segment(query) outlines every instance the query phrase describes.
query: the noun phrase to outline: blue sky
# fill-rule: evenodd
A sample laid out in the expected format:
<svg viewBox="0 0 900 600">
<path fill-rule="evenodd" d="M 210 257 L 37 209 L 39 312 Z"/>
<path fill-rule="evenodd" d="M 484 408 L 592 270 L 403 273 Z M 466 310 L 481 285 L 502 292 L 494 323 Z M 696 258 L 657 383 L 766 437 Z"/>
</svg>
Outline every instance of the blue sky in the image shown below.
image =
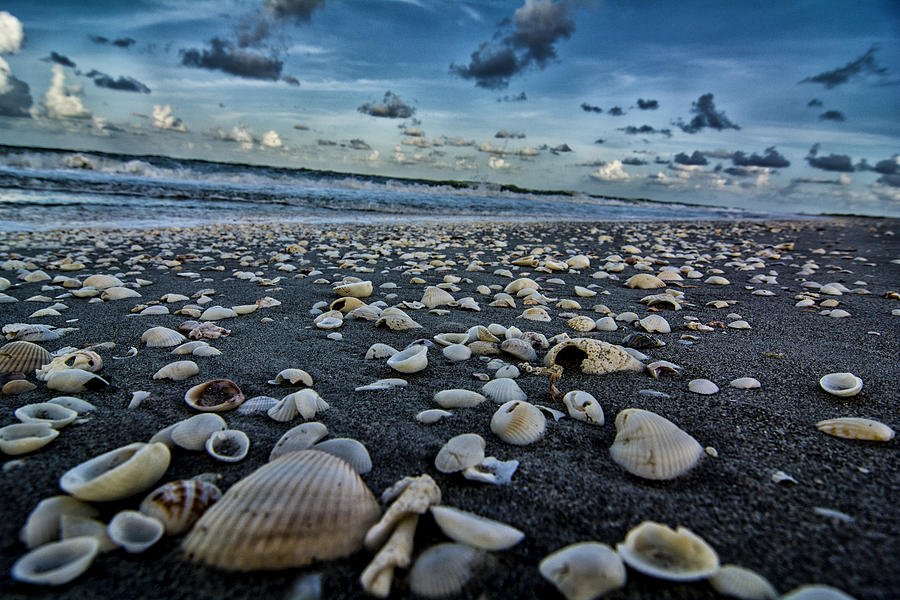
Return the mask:
<svg viewBox="0 0 900 600">
<path fill-rule="evenodd" d="M 494 0 L 375 0 L 117 1 L 101 2 L 7 1 L 0 17 L 0 143 L 187 157 L 414 177 L 487 181 L 622 196 L 769 208 L 797 204 L 838 212 L 898 213 L 900 204 L 900 6 L 893 2 L 726 2 Z"/>
</svg>

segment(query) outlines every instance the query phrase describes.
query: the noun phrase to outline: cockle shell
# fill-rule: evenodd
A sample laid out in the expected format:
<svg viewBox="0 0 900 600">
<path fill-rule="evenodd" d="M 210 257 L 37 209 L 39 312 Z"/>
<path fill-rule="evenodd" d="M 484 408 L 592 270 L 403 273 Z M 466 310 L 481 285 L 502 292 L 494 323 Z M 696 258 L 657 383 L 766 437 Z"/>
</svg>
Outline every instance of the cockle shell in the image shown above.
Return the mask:
<svg viewBox="0 0 900 600">
<path fill-rule="evenodd" d="M 300 383 L 308 387 L 313 387 L 313 379 L 306 371 L 296 368 L 287 368 L 279 372 L 274 379 L 267 382 L 272 385 L 284 385 L 288 384 L 293 385 Z"/>
<path fill-rule="evenodd" d="M 463 544 L 444 543 L 434 546 L 421 553 L 411 568 L 409 578 L 410 589 L 414 594 L 428 598 L 442 598 L 458 594 L 473 577 L 486 558 L 485 552 Z"/>
<path fill-rule="evenodd" d="M 501 378 L 491 380 L 482 387 L 482 392 L 500 405 L 512 401 L 523 401 L 527 399 L 527 396 L 514 379 L 508 378 Z"/>
<path fill-rule="evenodd" d="M 863 387 L 863 383 L 862 379 L 851 373 L 831 373 L 824 376 L 819 380 L 819 384 L 822 389 L 832 395 L 843 397 L 848 397 L 857 395 Z"/>
<path fill-rule="evenodd" d="M 140 505 L 140 512 L 157 519 L 163 523 L 167 535 L 179 535 L 189 530 L 200 516 L 222 496 L 221 490 L 212 483 L 195 479 L 183 479 L 167 483 L 150 492 L 142 501 Z"/>
<path fill-rule="evenodd" d="M 443 533 L 455 541 L 477 548 L 490 551 L 505 550 L 519 543 L 525 536 L 524 532 L 506 524 L 449 506 L 434 505 L 430 507 L 432 515 Z"/>
<path fill-rule="evenodd" d="M 74 421 L 79 414 L 75 411 L 55 403 L 43 402 L 39 403 L 29 404 L 16 409 L 15 415 L 22 423 L 45 423 L 55 429 L 60 429 Z"/>
<path fill-rule="evenodd" d="M 356 281 L 354 282 L 344 283 L 334 286 L 333 291 L 340 296 L 351 296 L 357 298 L 361 298 L 371 296 L 373 289 L 373 285 L 371 281 Z"/>
<path fill-rule="evenodd" d="M 64 392 L 75 392 L 89 390 L 95 391 L 106 387 L 109 385 L 107 381 L 93 373 L 79 369 L 66 369 L 52 371 L 46 380 L 48 389 Z"/>
<path fill-rule="evenodd" d="M 362 443 L 354 439 L 348 438 L 334 438 L 315 444 L 311 449 L 326 452 L 344 460 L 358 473 L 362 475 L 372 470 L 372 462 L 368 451 Z"/>
<path fill-rule="evenodd" d="M 261 467 L 232 486 L 198 521 L 183 542 L 183 549 L 191 560 L 226 570 L 275 570 L 343 557 L 360 550 L 367 530 L 379 518 L 380 510 L 373 494 L 346 461 L 313 449 L 289 453 Z"/>
<path fill-rule="evenodd" d="M 0 347 L 0 374 L 17 372 L 27 374 L 32 373 L 44 365 L 51 362 L 52 357 L 49 352 L 37 344 L 26 341 L 13 341 Z"/>
<path fill-rule="evenodd" d="M 182 448 L 193 451 L 204 450 L 207 439 L 215 432 L 227 429 L 227 425 L 222 417 L 214 413 L 200 413 L 173 425 L 169 434 L 172 442 Z"/>
<path fill-rule="evenodd" d="M 455 301 L 453 296 L 445 290 L 436 286 L 427 286 L 420 302 L 430 309 L 438 306 L 445 305 Z"/>
<path fill-rule="evenodd" d="M 646 273 L 640 273 L 629 278 L 625 283 L 626 287 L 634 289 L 651 289 L 662 288 L 666 286 L 665 282 L 656 276 Z"/>
<path fill-rule="evenodd" d="M 117 545 L 123 548 L 130 553 L 138 553 L 143 552 L 160 540 L 165 532 L 165 527 L 159 519 L 146 515 L 141 512 L 132 510 L 123 510 L 116 514 L 111 520 L 107 528 L 107 532 L 111 540 Z"/>
<path fill-rule="evenodd" d="M 717 572 L 708 579 L 712 587 L 718 592 L 723 595 L 744 600 L 776 600 L 779 596 L 776 590 L 768 580 L 751 570 L 735 565 L 723 565 Z"/>
<path fill-rule="evenodd" d="M 481 463 L 485 457 L 484 450 L 487 442 L 479 435 L 472 433 L 466 433 L 454 437 L 447 441 L 438 453 L 435 459 L 435 466 L 441 473 L 453 473 Z"/>
<path fill-rule="evenodd" d="M 525 445 L 535 442 L 543 436 L 546 425 L 546 419 L 541 411 L 537 407 L 527 402 L 515 400 L 505 403 L 499 407 L 493 416 L 490 423 L 491 429 L 500 439 L 507 443 L 517 445 Z"/>
<path fill-rule="evenodd" d="M 277 399 L 269 396 L 258 396 L 245 400 L 235 411 L 236 414 L 246 415 L 255 414 L 261 412 L 266 412 L 279 402 Z"/>
<path fill-rule="evenodd" d="M 692 437 L 667 419 L 655 413 L 641 409 L 629 408 L 621 411 L 616 418 L 617 435 L 610 449 L 610 453 L 614 461 L 632 474 L 648 479 L 671 479 L 685 473 L 695 466 L 704 452 L 702 446 Z"/>
<path fill-rule="evenodd" d="M 79 499 L 90 501 L 108 501 L 122 499 L 147 489 L 160 479 L 168 467 L 170 459 L 169 448 L 164 444 L 135 442 L 99 455 L 68 470 L 60 478 L 59 485 L 65 491 Z"/>
<path fill-rule="evenodd" d="M 444 408 L 459 408 L 476 406 L 485 400 L 485 396 L 474 391 L 463 389 L 450 389 L 446 390 L 442 390 L 436 393 L 433 398 L 438 405 Z"/>
<path fill-rule="evenodd" d="M 604 414 L 601 406 L 594 396 L 585 391 L 578 390 L 574 390 L 567 393 L 563 396 L 563 402 L 567 409 L 569 416 L 575 419 L 595 425 L 602 426 L 605 420 Z"/>
<path fill-rule="evenodd" d="M 585 332 L 593 330 L 596 325 L 595 321 L 591 318 L 583 315 L 579 315 L 569 319 L 567 322 L 568 327 L 580 332 Z"/>
<path fill-rule="evenodd" d="M 34 584 L 55 586 L 65 584 L 75 579 L 88 569 L 99 551 L 100 544 L 96 538 L 89 536 L 80 536 L 57 542 L 48 543 L 28 553 L 15 562 L 11 570 L 12 579 Z"/>
<path fill-rule="evenodd" d="M 314 389 L 306 388 L 288 395 L 283 400 L 292 399 L 298 412 L 304 420 L 309 420 L 315 417 L 317 413 L 328 409 L 329 405 Z"/>
<path fill-rule="evenodd" d="M 650 333 L 671 333 L 671 328 L 666 319 L 659 315 L 649 315 L 638 321 L 639 325 L 646 331 Z"/>
<path fill-rule="evenodd" d="M 328 432 L 327 426 L 319 422 L 307 422 L 294 427 L 283 434 L 273 447 L 269 456 L 269 462 L 284 454 L 291 452 L 308 449 L 325 436 Z"/>
<path fill-rule="evenodd" d="M 184 397 L 185 401 L 190 407 L 203 412 L 222 412 L 235 409 L 243 402 L 245 398 L 239 387 L 233 381 L 226 379 L 215 379 L 194 386 L 187 391 Z"/>
<path fill-rule="evenodd" d="M 824 420 L 816 423 L 816 428 L 833 436 L 850 439 L 877 441 L 889 441 L 895 437 L 895 431 L 883 423 L 865 418 L 853 417 L 844 417 Z"/>
<path fill-rule="evenodd" d="M 167 347 L 176 346 L 184 342 L 187 338 L 177 331 L 164 327 L 154 327 L 145 331 L 141 337 L 141 341 L 148 347 Z"/>
<path fill-rule="evenodd" d="M 673 581 L 692 581 L 706 578 L 718 571 L 720 566 L 717 554 L 704 540 L 685 527 L 679 527 L 674 530 L 665 525 L 649 521 L 645 521 L 628 532 L 624 542 L 617 544 L 617 551 L 626 564 L 640 572 L 658 578 Z"/>
<path fill-rule="evenodd" d="M 420 344 L 414 344 L 391 356 L 387 361 L 387 365 L 396 371 L 403 373 L 415 373 L 424 370 L 428 365 L 427 354 L 428 347 Z"/>
<path fill-rule="evenodd" d="M 59 431 L 46 423 L 16 423 L 0 428 L 0 451 L 9 455 L 18 455 L 36 451 L 49 443 L 59 435 Z"/>
<path fill-rule="evenodd" d="M 67 495 L 58 495 L 41 500 L 29 514 L 25 524 L 19 532 L 19 538 L 27 548 L 32 549 L 55 540 L 59 537 L 60 518 L 64 515 L 95 517 L 99 515 L 99 511 L 90 505 Z"/>
<path fill-rule="evenodd" d="M 700 378 L 698 379 L 691 380 L 688 385 L 688 391 L 702 395 L 711 395 L 716 393 L 719 391 L 719 387 L 713 382 L 707 379 Z"/>
<path fill-rule="evenodd" d="M 177 381 L 183 380 L 199 373 L 199 367 L 195 362 L 187 360 L 171 362 L 161 368 L 153 375 L 153 379 L 171 379 Z"/>
<path fill-rule="evenodd" d="M 550 349 L 545 357 L 545 365 L 550 366 L 559 365 L 565 368 L 578 368 L 586 374 L 605 374 L 617 371 L 644 371 L 644 365 L 629 354 L 620 346 L 589 338 L 575 338 L 558 343 Z"/>
<path fill-rule="evenodd" d="M 205 443 L 206 450 L 209 455 L 218 460 L 225 462 L 237 462 L 245 458 L 249 450 L 250 444 L 249 436 L 242 431 L 230 429 L 216 431 L 209 435 Z"/>
<path fill-rule="evenodd" d="M 569 600 L 593 600 L 625 585 L 626 579 L 626 571 L 623 561 L 613 549 L 605 544 L 593 542 L 583 542 L 570 545 L 560 549 L 545 557 L 539 564 L 539 570 L 542 576 L 549 581 Z"/>
<path fill-rule="evenodd" d="M 500 343 L 500 350 L 514 357 L 519 360 L 529 362 L 537 360 L 537 355 L 535 349 L 528 340 L 520 338 L 509 338 Z"/>
</svg>

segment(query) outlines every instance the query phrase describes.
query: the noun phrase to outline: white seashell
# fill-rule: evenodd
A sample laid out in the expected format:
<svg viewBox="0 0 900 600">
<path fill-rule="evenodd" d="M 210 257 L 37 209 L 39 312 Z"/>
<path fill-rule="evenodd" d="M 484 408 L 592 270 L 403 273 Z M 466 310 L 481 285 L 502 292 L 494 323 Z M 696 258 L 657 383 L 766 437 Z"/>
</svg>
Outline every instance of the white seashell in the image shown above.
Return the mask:
<svg viewBox="0 0 900 600">
<path fill-rule="evenodd" d="M 626 571 L 623 561 L 613 549 L 605 544 L 593 542 L 583 542 L 567 546 L 556 551 L 544 558 L 539 565 L 539 570 L 542 576 L 549 581 L 569 600 L 592 600 L 623 586 L 626 581 Z"/>
<path fill-rule="evenodd" d="M 833 436 L 850 439 L 877 441 L 890 441 L 895 435 L 894 430 L 883 423 L 865 418 L 853 417 L 845 417 L 825 420 L 816 423 L 816 428 Z"/>
<path fill-rule="evenodd" d="M 357 440 L 349 438 L 333 438 L 316 444 L 310 449 L 326 452 L 344 460 L 358 473 L 362 475 L 371 471 L 372 467 L 372 463 L 371 458 L 365 446 Z"/>
<path fill-rule="evenodd" d="M 757 379 L 750 377 L 744 377 L 732 380 L 729 385 L 732 387 L 739 389 L 757 389 L 761 387 L 761 383 Z"/>
<path fill-rule="evenodd" d="M 186 479 L 169 482 L 157 488 L 148 494 L 142 501 L 140 505 L 140 512 L 156 519 L 163 523 L 167 535 L 179 535 L 189 530 L 197 519 L 214 503 L 221 498 L 222 493 L 217 486 L 210 482 L 196 479 Z"/>
<path fill-rule="evenodd" d="M 632 474 L 648 479 L 671 479 L 685 473 L 695 466 L 703 454 L 703 449 L 697 441 L 670 421 L 659 415 L 642 409 L 629 408 L 621 411 L 616 418 L 617 435 L 610 449 L 610 453 L 613 460 Z"/>
<path fill-rule="evenodd" d="M 468 333 L 439 333 L 432 338 L 439 344 L 443 346 L 449 346 L 455 344 L 464 344 L 469 341 L 469 337 Z"/>
<path fill-rule="evenodd" d="M 58 517 L 59 523 L 59 527 L 60 539 L 65 540 L 76 537 L 87 536 L 95 538 L 99 544 L 99 553 L 106 553 L 119 547 L 109 538 L 107 532 L 107 524 L 95 519 L 83 516 L 63 514 Z"/>
<path fill-rule="evenodd" d="M 649 315 L 638 321 L 639 325 L 647 332 L 652 333 L 656 332 L 665 334 L 671 332 L 671 328 L 666 319 L 658 315 Z"/>
<path fill-rule="evenodd" d="M 81 536 L 46 544 L 28 553 L 15 562 L 11 570 L 11 575 L 14 580 L 40 585 L 63 585 L 75 579 L 88 569 L 99 551 L 100 544 L 96 538 L 89 536 Z"/>
<path fill-rule="evenodd" d="M 184 449 L 194 451 L 204 450 L 207 439 L 215 432 L 227 429 L 227 425 L 222 417 L 214 413 L 201 413 L 179 422 L 172 429 L 170 435 L 173 443 Z"/>
<path fill-rule="evenodd" d="M 729 285 L 730 281 L 723 277 L 716 275 L 717 276 L 712 276 L 703 281 L 708 284 L 717 285 Z"/>
<path fill-rule="evenodd" d="M 501 461 L 494 457 L 487 457 L 478 465 L 468 467 L 461 472 L 466 479 L 498 485 L 504 485 L 510 483 L 513 476 L 519 465 L 519 461 L 514 460 L 506 461 Z"/>
<path fill-rule="evenodd" d="M 780 596 L 770 582 L 755 572 L 736 565 L 723 565 L 716 573 L 709 578 L 710 585 L 718 592 L 723 595 L 744 600 L 775 600 Z"/>
<path fill-rule="evenodd" d="M 525 536 L 524 532 L 500 522 L 449 506 L 434 505 L 430 507 L 432 515 L 443 533 L 455 541 L 477 548 L 490 551 L 506 550 L 518 544 Z"/>
<path fill-rule="evenodd" d="M 694 379 L 688 383 L 688 390 L 694 393 L 705 395 L 711 395 L 716 393 L 720 390 L 717 385 L 708 379 Z"/>
<path fill-rule="evenodd" d="M 499 404 L 503 404 L 512 401 L 523 401 L 527 399 L 527 396 L 514 379 L 508 378 L 500 378 L 491 380 L 482 387 L 484 394 Z"/>
<path fill-rule="evenodd" d="M 325 400 L 320 397 L 318 393 L 309 388 L 306 388 L 285 396 L 284 401 L 292 400 L 294 402 L 297 412 L 301 415 L 304 420 L 309 420 L 315 417 L 317 413 L 328 409 L 329 405 Z"/>
<path fill-rule="evenodd" d="M 371 391 L 391 389 L 395 387 L 404 387 L 408 385 L 408 382 L 402 379 L 396 378 L 388 378 L 386 379 L 380 379 L 370 384 L 358 387 L 353 391 Z"/>
<path fill-rule="evenodd" d="M 528 402 L 513 400 L 501 405 L 492 417 L 490 425 L 493 433 L 506 443 L 517 445 L 525 445 L 535 442 L 543 436 L 546 425 L 546 419 L 541 411 L 536 407 Z"/>
<path fill-rule="evenodd" d="M 595 321 L 595 329 L 599 331 L 613 331 L 617 330 L 618 326 L 613 318 L 609 316 L 605 316 Z"/>
<path fill-rule="evenodd" d="M 170 352 L 172 354 L 177 354 L 181 355 L 192 354 L 197 348 L 209 346 L 208 342 L 201 340 L 194 340 L 179 345 Z"/>
<path fill-rule="evenodd" d="M 80 369 L 64 369 L 50 372 L 46 380 L 48 389 L 64 392 L 75 392 L 89 390 L 94 391 L 102 389 L 108 386 L 108 382 L 91 372 Z"/>
<path fill-rule="evenodd" d="M 836 588 L 825 585 L 803 585 L 781 596 L 781 600 L 855 600 L 853 597 Z"/>
<path fill-rule="evenodd" d="M 472 351 L 466 346 L 462 344 L 452 344 L 442 348 L 442 353 L 444 357 L 453 362 L 460 362 L 469 359 L 472 355 Z"/>
<path fill-rule="evenodd" d="M 19 538 L 29 550 L 56 540 L 59 536 L 60 518 L 65 515 L 88 517 L 95 517 L 99 515 L 99 511 L 86 503 L 67 495 L 58 495 L 40 501 L 31 512 L 19 533 Z"/>
<path fill-rule="evenodd" d="M 419 412 L 416 416 L 416 420 L 421 423 L 426 424 L 433 424 L 445 417 L 452 416 L 451 412 L 441 409 L 429 409 Z"/>
<path fill-rule="evenodd" d="M 862 379 L 851 373 L 831 373 L 824 376 L 818 381 L 821 388 L 830 394 L 842 397 L 848 397 L 857 395 L 863 387 L 863 383 Z"/>
<path fill-rule="evenodd" d="M 433 399 L 438 405 L 444 408 L 462 408 L 476 406 L 485 400 L 485 396 L 474 391 L 463 389 L 450 389 L 440 391 L 435 394 Z"/>
<path fill-rule="evenodd" d="M 495 378 L 507 378 L 514 379 L 519 377 L 520 373 L 519 369 L 514 365 L 504 365 L 497 369 L 494 375 Z"/>
<path fill-rule="evenodd" d="M 28 315 L 28 318 L 38 318 L 56 316 L 61 316 L 61 313 L 57 310 L 48 307 L 40 309 Z"/>
<path fill-rule="evenodd" d="M 446 442 L 435 458 L 435 467 L 443 473 L 453 473 L 481 463 L 485 457 L 484 451 L 486 442 L 479 434 L 468 433 L 455 436 Z"/>
<path fill-rule="evenodd" d="M 423 327 L 400 309 L 392 307 L 384 310 L 374 324 L 376 327 L 384 325 L 390 329 L 397 331 L 419 328 Z"/>
<path fill-rule="evenodd" d="M 388 358 L 399 352 L 399 351 L 383 343 L 374 343 L 367 351 L 365 358 L 367 360 Z"/>
<path fill-rule="evenodd" d="M 284 433 L 274 446 L 269 456 L 269 462 L 286 453 L 302 450 L 310 448 L 328 434 L 328 428 L 323 424 L 319 422 L 307 422 L 300 425 L 296 426 Z"/>
<path fill-rule="evenodd" d="M 313 379 L 306 371 L 296 368 L 288 368 L 279 372 L 274 379 L 267 382 L 272 385 L 282 385 L 287 384 L 294 385 L 298 384 L 298 382 L 308 387 L 313 387 Z"/>
<path fill-rule="evenodd" d="M 519 360 L 529 362 L 537 360 L 537 355 L 533 345 L 529 339 L 519 338 L 511 338 L 503 341 L 500 345 L 500 350 L 510 355 Z"/>
<path fill-rule="evenodd" d="M 75 411 L 55 403 L 43 402 L 23 406 L 17 409 L 14 413 L 19 420 L 24 423 L 45 423 L 55 429 L 61 429 L 76 419 L 79 414 Z"/>
<path fill-rule="evenodd" d="M 594 396 L 587 392 L 579 390 L 574 390 L 567 393 L 563 396 L 563 402 L 567 409 L 569 416 L 577 420 L 600 426 L 604 425 L 605 419 L 604 414 L 601 406 Z"/>
<path fill-rule="evenodd" d="M 627 565 L 647 575 L 671 581 L 691 581 L 704 579 L 717 572 L 720 566 L 717 554 L 704 540 L 685 527 L 679 527 L 674 530 L 665 525 L 649 521 L 645 521 L 628 532 L 624 542 L 617 544 L 617 551 Z"/>
<path fill-rule="evenodd" d="M 165 527 L 160 520 L 137 511 L 131 510 L 123 510 L 116 514 L 111 520 L 107 528 L 107 533 L 112 541 L 130 553 L 142 553 L 160 540 L 165 532 Z"/>
<path fill-rule="evenodd" d="M 237 313 L 232 309 L 217 305 L 215 305 L 205 309 L 202 313 L 199 318 L 200 321 L 210 321 L 236 317 Z"/>
<path fill-rule="evenodd" d="M 100 296 L 101 300 L 106 301 L 111 301 L 131 298 L 140 297 L 142 295 L 132 289 L 119 286 L 115 286 L 105 289 Z"/>
<path fill-rule="evenodd" d="M 793 477 L 783 471 L 779 470 L 774 472 L 770 478 L 772 482 L 777 484 L 784 483 L 798 484 L 799 482 Z"/>
<path fill-rule="evenodd" d="M 544 405 L 535 405 L 538 409 L 550 416 L 554 421 L 558 421 L 566 416 L 566 413 L 563 412 Z"/>
<path fill-rule="evenodd" d="M 96 407 L 90 403 L 79 398 L 68 396 L 60 396 L 52 398 L 49 402 L 55 403 L 75 411 L 79 414 L 92 411 L 96 409 Z"/>
<path fill-rule="evenodd" d="M 387 363 L 393 370 L 403 373 L 415 373 L 424 370 L 428 365 L 427 354 L 428 347 L 424 345 L 414 344 L 387 359 Z"/>
<path fill-rule="evenodd" d="M 546 322 L 550 322 L 552 319 L 544 307 L 536 306 L 525 310 L 516 318 L 520 318 L 533 321 Z"/>
<path fill-rule="evenodd" d="M 567 321 L 567 325 L 574 330 L 581 332 L 585 332 L 593 330 L 596 325 L 595 321 L 589 317 L 580 315 L 571 318 Z"/>
<path fill-rule="evenodd" d="M 145 331 L 141 337 L 141 341 L 148 347 L 164 347 L 177 346 L 186 340 L 185 336 L 177 331 L 164 327 L 154 327 Z"/>
<path fill-rule="evenodd" d="M 161 305 L 153 305 L 145 308 L 138 313 L 139 315 L 144 316 L 171 314 L 167 306 Z"/>
<path fill-rule="evenodd" d="M 216 348 L 207 344 L 200 346 L 196 347 L 192 352 L 193 356 L 204 357 L 208 357 L 217 356 L 222 354 L 222 352 Z"/>
<path fill-rule="evenodd" d="M 246 433 L 238 430 L 227 429 L 220 431 L 215 431 L 208 437 L 205 443 L 206 450 L 209 455 L 218 460 L 225 462 L 237 462 L 244 459 L 249 451 L 250 441 Z"/>
<path fill-rule="evenodd" d="M 59 431 L 46 423 L 17 423 L 0 428 L 0 451 L 9 455 L 18 455 L 36 451 L 49 443 L 59 435 Z"/>
<path fill-rule="evenodd" d="M 430 309 L 442 305 L 446 305 L 455 301 L 452 295 L 444 289 L 434 286 L 427 286 L 420 302 Z"/>
<path fill-rule="evenodd" d="M 82 283 L 82 287 L 92 287 L 99 290 L 104 290 L 111 287 L 124 285 L 122 281 L 116 277 L 107 275 L 95 274 L 87 277 Z"/>
<path fill-rule="evenodd" d="M 177 381 L 183 380 L 199 373 L 199 368 L 197 364 L 192 361 L 187 360 L 171 362 L 160 369 L 153 375 L 153 379 L 171 379 Z"/>
<path fill-rule="evenodd" d="M 279 402 L 277 399 L 269 396 L 257 396 L 247 400 L 240 405 L 235 411 L 236 414 L 247 415 L 254 414 L 267 411 Z"/>
<path fill-rule="evenodd" d="M 422 552 L 413 565 L 409 575 L 410 590 L 415 594 L 427 598 L 442 598 L 458 594 L 472 578 L 485 560 L 484 552 L 466 545 L 445 543 L 434 546 Z"/>
<path fill-rule="evenodd" d="M 147 489 L 160 479 L 168 467 L 170 459 L 170 451 L 165 444 L 135 442 L 99 455 L 68 470 L 60 478 L 59 485 L 65 491 L 79 499 L 90 501 L 108 501 L 122 499 Z"/>
<path fill-rule="evenodd" d="M 727 324 L 727 328 L 746 330 L 751 328 L 750 324 L 745 320 L 740 319 L 731 321 Z"/>
<path fill-rule="evenodd" d="M 633 276 L 626 281 L 624 286 L 634 289 L 653 289 L 666 287 L 665 282 L 656 276 L 646 273 L 642 273 Z"/>
<path fill-rule="evenodd" d="M 373 285 L 371 281 L 358 281 L 354 282 L 344 283 L 334 286 L 333 291 L 340 296 L 349 296 L 357 298 L 361 298 L 371 296 L 373 289 Z"/>
</svg>

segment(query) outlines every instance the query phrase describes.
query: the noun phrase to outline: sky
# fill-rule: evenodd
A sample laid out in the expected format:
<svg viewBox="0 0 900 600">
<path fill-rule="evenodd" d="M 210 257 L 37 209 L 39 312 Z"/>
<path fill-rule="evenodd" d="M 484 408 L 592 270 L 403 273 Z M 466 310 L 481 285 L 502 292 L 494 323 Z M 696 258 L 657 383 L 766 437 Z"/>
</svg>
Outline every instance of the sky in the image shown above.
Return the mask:
<svg viewBox="0 0 900 600">
<path fill-rule="evenodd" d="M 861 1 L 539 0 L 205 0 L 5 1 L 0 9 L 0 144 L 147 154 L 419 178 L 509 183 L 527 188 L 576 190 L 594 194 L 761 208 L 816 206 L 823 212 L 900 214 L 900 5 L 895 0 Z"/>
</svg>

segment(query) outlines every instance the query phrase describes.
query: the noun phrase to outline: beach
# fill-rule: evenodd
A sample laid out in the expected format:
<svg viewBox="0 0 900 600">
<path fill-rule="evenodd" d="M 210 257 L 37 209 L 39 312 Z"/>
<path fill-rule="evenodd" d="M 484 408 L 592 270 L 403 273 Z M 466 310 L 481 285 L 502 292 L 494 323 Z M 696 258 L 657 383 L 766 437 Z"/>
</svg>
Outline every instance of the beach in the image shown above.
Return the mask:
<svg viewBox="0 0 900 600">
<path fill-rule="evenodd" d="M 511 525 L 526 534 L 520 544 L 491 553 L 458 598 L 563 598 L 537 570 L 543 557 L 571 543 L 594 540 L 615 548 L 643 520 L 688 528 L 714 548 L 722 564 L 736 564 L 766 577 L 781 595 L 803 584 L 828 584 L 858 599 L 891 598 L 900 590 L 900 534 L 898 441 L 845 440 L 817 430 L 816 422 L 841 417 L 867 417 L 897 429 L 900 302 L 887 293 L 900 291 L 900 220 L 838 217 L 782 221 L 720 221 L 414 224 L 354 225 L 253 223 L 160 229 L 95 229 L 0 233 L 0 275 L 13 284 L 2 292 L 18 301 L 0 304 L 1 324 L 40 323 L 77 329 L 41 345 L 49 351 L 100 345 L 106 389 L 63 394 L 28 375 L 37 388 L 0 400 L 0 426 L 16 423 L 15 409 L 63 395 L 77 396 L 97 407 L 39 451 L 4 458 L 0 491 L 0 594 L 5 598 L 289 598 L 297 578 L 321 573 L 322 599 L 365 597 L 358 578 L 374 554 L 362 549 L 349 557 L 299 568 L 234 573 L 194 564 L 181 551 L 181 536 L 166 537 L 141 554 L 118 549 L 99 555 L 83 576 L 55 589 L 12 580 L 9 569 L 27 550 L 17 534 L 38 501 L 61 493 L 58 478 L 70 468 L 110 449 L 147 440 L 169 425 L 196 414 L 183 400 L 187 388 L 218 377 L 233 380 L 246 396 L 284 396 L 301 388 L 267 384 L 282 369 L 299 367 L 313 376 L 313 388 L 331 407 L 315 415 L 332 437 L 354 438 L 366 446 L 374 467 L 361 477 L 376 497 L 404 476 L 431 475 L 442 491 L 442 503 Z M 396 372 L 382 359 L 364 359 L 372 344 L 385 343 L 400 351 L 415 340 L 492 324 L 543 334 L 549 343 L 530 364 L 538 367 L 559 333 L 617 344 L 638 328 L 619 320 L 615 331 L 578 332 L 566 324 L 573 313 L 597 319 L 627 312 L 663 316 L 672 332 L 652 334 L 666 345 L 644 350 L 644 364 L 663 359 L 682 367 L 679 374 L 624 371 L 592 376 L 567 367 L 555 385 L 562 392 L 586 390 L 600 402 L 606 421 L 601 427 L 568 417 L 548 418 L 541 439 L 524 446 L 506 444 L 491 431 L 491 419 L 499 404 L 490 398 L 427 426 L 415 419 L 442 389 L 480 390 L 484 383 L 472 374 L 494 372 L 477 356 L 454 363 L 444 358 L 440 343 L 428 348 L 428 367 L 411 375 Z M 697 466 L 670 480 L 651 480 L 628 473 L 609 456 L 620 410 L 640 408 L 668 418 L 707 449 Z M 154 326 L 177 328 L 190 315 L 137 315 L 135 305 L 166 305 L 172 314 L 205 288 L 209 306 L 246 306 L 271 297 L 280 303 L 215 322 L 230 332 L 207 342 L 222 352 L 214 357 L 177 356 L 141 343 L 142 333 Z M 176 447 L 161 483 L 216 472 L 222 492 L 266 463 L 274 443 L 302 418 L 280 423 L 263 413 L 245 415 L 221 412 L 229 427 L 246 432 L 251 444 L 247 458 L 231 464 Z M 315 327 L 314 305 L 340 298 L 331 287 L 349 275 L 373 283 L 373 294 L 360 300 L 400 307 L 422 327 L 397 331 L 347 316 L 336 330 Z M 486 455 L 520 463 L 506 486 L 477 482 L 435 468 L 435 455 L 450 438 L 468 432 L 484 437 Z M 650 577 L 629 567 L 625 585 L 604 598 L 720 598 L 707 581 L 673 582 Z M 90 274 L 114 275 L 141 296 L 98 302 L 69 295 L 75 288 L 51 283 L 58 274 L 82 281 Z M 498 291 L 522 276 L 534 280 L 547 300 L 548 322 L 520 318 L 527 305 L 489 306 Z M 551 395 L 549 377 L 521 368 L 517 381 L 531 403 L 566 411 Z M 440 305 L 436 314 L 418 305 L 427 286 L 445 285 L 456 300 L 472 296 L 480 311 Z M 850 397 L 832 396 L 819 387 L 819 378 L 834 372 L 855 374 L 864 381 L 860 394 Z M 658 273 L 673 266 L 685 277 L 660 289 L 630 289 L 624 282 L 638 273 Z M 427 513 L 418 520 L 413 559 L 429 546 L 450 541 Z M 152 378 L 162 366 L 184 358 L 198 363 L 199 373 L 183 381 Z M 122 500 L 95 504 L 105 522 L 122 509 L 136 509 L 148 490 Z M 684 292 L 682 308 L 649 307 L 638 300 L 668 290 Z M 411 598 L 407 569 L 396 570 L 390 598 Z M 407 379 L 406 387 L 355 392 L 380 378 Z M 688 391 L 688 382 L 702 378 L 716 383 L 720 391 L 708 396 Z M 34 311 L 59 301 L 67 306 L 57 316 L 28 318 Z M 835 297 L 808 284 L 841 283 L 848 291 Z M 758 379 L 760 389 L 737 389 L 728 383 L 743 376 Z M 18 276 L 39 269 L 51 279 L 29 283 Z M 588 256 L 589 267 L 571 268 L 564 263 L 573 256 Z M 126 408 L 138 389 L 151 393 L 138 407 Z M 166 304 L 164 294 L 183 294 L 191 299 Z M 491 357 L 519 366 L 522 360 L 500 354 Z M 531 256 L 534 266 L 516 266 L 512 261 Z M 576 285 L 597 293 L 591 297 L 576 294 Z M 77 270 L 59 269 L 70 261 L 84 264 Z M 566 298 L 582 308 L 557 307 Z M 727 279 L 724 285 L 707 282 L 714 275 Z M 743 319 L 749 330 L 726 326 Z M 813 302 L 795 307 L 802 293 Z M 25 301 L 40 294 L 49 301 Z"/>
</svg>

